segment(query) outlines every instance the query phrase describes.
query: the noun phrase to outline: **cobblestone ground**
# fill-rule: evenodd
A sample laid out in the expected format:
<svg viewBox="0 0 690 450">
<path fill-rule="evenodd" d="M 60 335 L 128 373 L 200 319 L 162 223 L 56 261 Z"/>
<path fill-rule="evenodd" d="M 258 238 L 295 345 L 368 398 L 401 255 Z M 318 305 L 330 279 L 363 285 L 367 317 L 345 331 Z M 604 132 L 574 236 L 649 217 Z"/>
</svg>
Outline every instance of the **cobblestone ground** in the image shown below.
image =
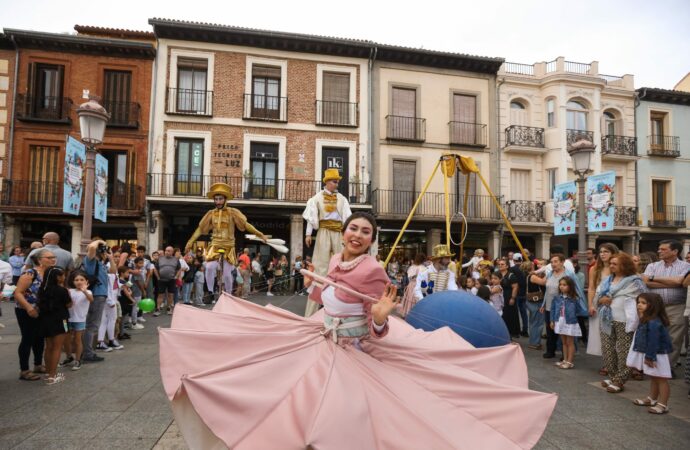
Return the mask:
<svg viewBox="0 0 690 450">
<path fill-rule="evenodd" d="M 18 381 L 19 370 L 16 350 L 19 336 L 12 304 L 2 303 L 3 315 L 0 320 L 6 327 L 0 331 L 0 449 L 186 449 L 185 444 L 175 425 L 161 384 L 158 365 L 157 327 L 169 326 L 171 316 L 147 317 L 144 330 L 129 331 L 133 339 L 122 342 L 126 348 L 105 354 L 105 362 L 85 365 L 79 372 L 66 371 L 67 381 L 54 386 L 46 386 L 41 382 Z M 688 386 L 681 380 L 672 380 L 671 412 L 663 416 L 654 416 L 631 403 L 631 399 L 646 396 L 648 381 L 630 381 L 622 394 L 608 394 L 599 385 L 599 358 L 577 355 L 574 370 L 558 370 L 553 367 L 553 360 L 542 360 L 541 352 L 527 349 L 524 337 L 520 343 L 523 347 L 529 369 L 530 387 L 536 390 L 559 393 L 559 401 L 542 439 L 536 449 L 686 449 L 690 444 L 690 400 L 687 396 Z M 272 303 L 295 312 L 303 312 L 305 296 L 253 296 L 252 300 L 261 304 Z"/>
</svg>

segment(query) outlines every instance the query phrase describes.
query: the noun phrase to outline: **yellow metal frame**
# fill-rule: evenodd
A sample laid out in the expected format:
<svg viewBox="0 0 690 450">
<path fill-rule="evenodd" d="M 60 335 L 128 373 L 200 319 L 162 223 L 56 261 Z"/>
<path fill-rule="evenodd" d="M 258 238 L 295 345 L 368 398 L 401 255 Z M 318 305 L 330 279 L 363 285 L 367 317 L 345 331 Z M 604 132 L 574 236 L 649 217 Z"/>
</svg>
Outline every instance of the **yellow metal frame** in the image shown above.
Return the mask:
<svg viewBox="0 0 690 450">
<path fill-rule="evenodd" d="M 472 158 L 453 154 L 443 154 L 436 164 L 412 208 L 393 245 L 385 261 L 386 266 L 392 257 L 398 244 L 407 228 L 430 184 L 439 168 L 444 178 L 444 201 L 446 233 L 446 245 L 450 248 L 450 236 L 451 222 L 450 203 L 449 180 L 458 172 L 462 172 L 466 176 L 466 181 L 463 211 L 463 215 L 467 218 L 467 209 L 470 181 L 470 176 L 473 172 L 480 180 L 492 199 L 494 204 L 498 210 L 525 260 L 528 256 L 525 251 L 500 203 L 479 171 L 479 169 Z M 465 234 L 466 221 L 462 221 L 461 236 Z M 464 240 L 460 246 L 460 258 L 464 251 Z"/>
</svg>

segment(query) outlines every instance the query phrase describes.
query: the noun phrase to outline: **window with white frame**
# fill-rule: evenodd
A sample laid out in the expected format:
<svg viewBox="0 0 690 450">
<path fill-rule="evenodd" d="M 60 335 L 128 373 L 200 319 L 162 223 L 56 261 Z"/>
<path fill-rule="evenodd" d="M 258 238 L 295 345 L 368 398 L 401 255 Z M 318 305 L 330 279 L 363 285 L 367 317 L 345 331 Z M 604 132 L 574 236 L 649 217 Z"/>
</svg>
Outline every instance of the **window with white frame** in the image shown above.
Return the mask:
<svg viewBox="0 0 690 450">
<path fill-rule="evenodd" d="M 547 191 L 548 199 L 553 199 L 554 195 L 555 188 L 557 183 L 557 168 L 550 168 L 546 169 Z"/>
<path fill-rule="evenodd" d="M 555 107 L 555 99 L 551 98 L 546 100 L 547 127 L 551 128 L 556 126 Z"/>
</svg>

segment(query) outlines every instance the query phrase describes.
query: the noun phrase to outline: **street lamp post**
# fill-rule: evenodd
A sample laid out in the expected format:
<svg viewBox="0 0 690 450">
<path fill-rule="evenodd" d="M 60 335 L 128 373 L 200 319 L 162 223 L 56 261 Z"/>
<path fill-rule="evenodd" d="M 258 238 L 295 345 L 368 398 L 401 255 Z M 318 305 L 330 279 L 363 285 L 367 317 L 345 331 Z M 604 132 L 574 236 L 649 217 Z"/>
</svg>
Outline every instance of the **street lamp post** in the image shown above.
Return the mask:
<svg viewBox="0 0 690 450">
<path fill-rule="evenodd" d="M 586 270 L 587 266 L 587 255 L 586 250 L 587 246 L 586 235 L 586 210 L 585 205 L 586 201 L 585 190 L 586 174 L 590 171 L 591 157 L 597 147 L 591 142 L 587 140 L 579 140 L 572 145 L 568 150 L 573 162 L 573 171 L 578 177 L 579 188 L 578 193 L 578 261 L 581 270 Z"/>
<path fill-rule="evenodd" d="M 82 236 L 80 248 L 80 252 L 82 256 L 86 254 L 88 244 L 91 242 L 94 194 L 96 146 L 103 142 L 106 124 L 110 117 L 106 110 L 94 98 L 90 98 L 87 102 L 81 104 L 77 111 L 80 125 L 81 139 L 86 145 L 85 180 L 85 192 L 83 213 Z"/>
</svg>

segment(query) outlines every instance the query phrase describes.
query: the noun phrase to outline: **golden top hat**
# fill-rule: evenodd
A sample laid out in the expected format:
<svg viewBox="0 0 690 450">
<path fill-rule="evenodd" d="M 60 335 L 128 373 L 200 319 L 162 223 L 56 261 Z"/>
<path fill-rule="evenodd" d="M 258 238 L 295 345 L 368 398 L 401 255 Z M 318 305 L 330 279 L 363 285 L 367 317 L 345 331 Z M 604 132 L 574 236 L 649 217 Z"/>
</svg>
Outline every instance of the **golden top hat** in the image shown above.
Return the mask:
<svg viewBox="0 0 690 450">
<path fill-rule="evenodd" d="M 207 198 L 213 199 L 215 195 L 221 195 L 225 196 L 228 201 L 234 198 L 232 191 L 230 186 L 224 183 L 216 183 L 211 186 L 209 191 L 207 193 Z"/>
<path fill-rule="evenodd" d="M 324 175 L 323 180 L 324 183 L 329 180 L 341 180 L 342 178 L 339 173 L 338 169 L 332 168 L 331 169 L 327 169 L 324 171 Z"/>
<path fill-rule="evenodd" d="M 448 246 L 443 244 L 440 244 L 433 247 L 431 260 L 436 259 L 455 256 L 455 254 L 454 253 L 450 253 Z"/>
</svg>

